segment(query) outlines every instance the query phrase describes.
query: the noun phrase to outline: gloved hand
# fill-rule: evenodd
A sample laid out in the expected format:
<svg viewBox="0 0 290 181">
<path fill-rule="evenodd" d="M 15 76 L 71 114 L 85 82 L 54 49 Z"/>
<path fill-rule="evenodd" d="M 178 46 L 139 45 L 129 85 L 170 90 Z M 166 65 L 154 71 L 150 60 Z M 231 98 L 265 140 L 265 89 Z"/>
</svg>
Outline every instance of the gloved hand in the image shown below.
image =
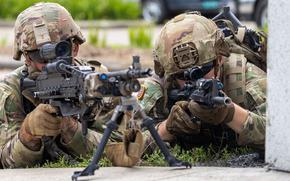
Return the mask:
<svg viewBox="0 0 290 181">
<path fill-rule="evenodd" d="M 139 130 L 130 129 L 125 131 L 124 134 L 123 138 L 123 142 L 119 143 L 111 143 L 107 145 L 105 151 L 106 155 L 115 167 L 116 166 L 131 167 L 135 165 L 136 165 L 142 155 L 143 151 L 144 144 L 143 141 L 143 137 L 141 131 Z"/>
<path fill-rule="evenodd" d="M 176 102 L 174 106 L 172 108 L 166 122 L 166 128 L 169 133 L 173 135 L 180 134 L 198 134 L 200 131 L 200 124 L 191 120 L 191 116 L 187 113 L 190 113 L 188 107 L 188 102 L 186 101 L 178 101 L 180 102 Z"/>
<path fill-rule="evenodd" d="M 204 107 L 195 102 L 191 100 L 189 103 L 188 108 L 192 114 L 193 115 L 197 117 L 203 121 L 212 124 L 217 125 L 219 124 L 231 122 L 233 118 L 235 110 L 234 103 L 229 104 L 231 105 L 225 106 L 219 106 L 215 108 L 210 108 Z"/>
<path fill-rule="evenodd" d="M 78 128 L 78 121 L 72 117 L 63 117 L 61 123 L 61 137 L 62 141 L 66 144 L 70 142 L 75 134 Z"/>
<path fill-rule="evenodd" d="M 48 104 L 39 104 L 32 112 L 27 115 L 22 124 L 20 129 L 20 133 L 19 135 L 21 142 L 29 148 L 33 150 L 37 150 L 39 147 L 39 143 L 41 147 L 41 142 L 40 138 L 43 136 L 56 136 L 60 133 L 61 129 L 61 118 L 59 117 L 53 116 L 52 114 L 57 112 L 56 108 L 55 108 Z"/>
</svg>

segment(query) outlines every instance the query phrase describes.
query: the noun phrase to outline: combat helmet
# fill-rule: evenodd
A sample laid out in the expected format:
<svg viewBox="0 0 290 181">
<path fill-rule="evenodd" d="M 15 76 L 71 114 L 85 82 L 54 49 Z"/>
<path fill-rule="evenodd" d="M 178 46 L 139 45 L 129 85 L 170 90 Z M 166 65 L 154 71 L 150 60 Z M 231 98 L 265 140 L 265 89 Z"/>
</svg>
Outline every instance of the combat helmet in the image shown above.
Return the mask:
<svg viewBox="0 0 290 181">
<path fill-rule="evenodd" d="M 67 40 L 73 38 L 80 44 L 86 41 L 82 34 L 78 25 L 74 21 L 71 15 L 65 8 L 60 5 L 56 3 L 38 3 L 26 9 L 18 15 L 15 24 L 14 53 L 13 58 L 19 61 L 23 52 L 28 51 L 37 50 L 42 45 L 46 43 L 56 43 L 63 40 Z"/>
<path fill-rule="evenodd" d="M 212 62 L 216 59 L 219 52 L 219 48 L 223 41 L 223 35 L 216 25 L 213 21 L 202 16 L 196 12 L 189 13 L 185 13 L 177 16 L 165 24 L 161 31 L 159 36 L 155 43 L 155 46 L 153 51 L 154 65 L 155 73 L 160 77 L 167 77 L 185 70 L 194 66 L 200 66 Z"/>
</svg>

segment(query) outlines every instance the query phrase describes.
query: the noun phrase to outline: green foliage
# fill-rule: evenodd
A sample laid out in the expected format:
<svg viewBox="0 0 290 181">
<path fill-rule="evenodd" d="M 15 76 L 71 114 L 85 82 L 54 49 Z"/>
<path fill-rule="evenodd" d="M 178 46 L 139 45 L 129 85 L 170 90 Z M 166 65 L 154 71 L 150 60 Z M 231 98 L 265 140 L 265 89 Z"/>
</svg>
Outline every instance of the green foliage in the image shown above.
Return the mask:
<svg viewBox="0 0 290 181">
<path fill-rule="evenodd" d="M 252 150 L 246 147 L 240 148 L 231 148 L 227 147 L 227 146 L 221 149 L 220 148 L 210 145 L 207 147 L 196 147 L 191 150 L 182 150 L 179 146 L 175 146 L 175 147 L 171 149 L 171 152 L 177 159 L 187 161 L 194 164 L 199 163 L 207 163 L 211 162 L 212 163 L 219 160 L 222 161 L 226 161 L 238 155 L 245 154 L 252 152 Z M 164 158 L 159 149 L 154 152 L 154 153 L 149 155 L 145 155 L 141 164 L 143 166 L 166 166 L 167 164 L 164 160 Z"/>
<path fill-rule="evenodd" d="M 128 29 L 130 45 L 131 47 L 144 48 L 151 48 L 152 46 L 152 38 L 153 40 L 152 33 L 152 28 L 147 26 L 141 26 L 139 27 L 132 27 Z"/>
<path fill-rule="evenodd" d="M 203 162 L 211 159 L 212 156 L 211 153 L 208 151 L 209 150 L 203 147 L 196 147 L 198 148 L 194 148 L 192 151 L 192 157 L 193 155 L 192 162 L 192 163 Z"/>
<path fill-rule="evenodd" d="M 141 165 L 144 166 L 166 166 L 167 164 L 160 150 L 159 149 L 155 151 L 152 154 L 148 155 L 149 154 L 144 155 Z"/>
<path fill-rule="evenodd" d="M 191 163 L 202 162 L 209 160 L 212 156 L 209 155 L 206 149 L 202 147 L 198 147 L 191 150 L 181 150 L 179 146 L 175 146 L 175 147 L 171 149 L 171 153 L 178 159 L 181 160 L 185 160 Z M 163 156 L 159 149 L 155 151 L 153 152 L 155 153 L 148 155 L 146 155 L 143 157 L 142 166 L 166 166 L 167 164 L 167 162 L 165 161 Z"/>
<path fill-rule="evenodd" d="M 38 165 L 35 167 L 52 168 L 65 168 L 82 167 L 86 167 L 90 163 L 91 159 L 79 158 L 77 163 L 73 164 L 70 163 L 63 158 L 60 158 L 60 159 L 54 162 L 45 162 L 42 166 Z M 100 160 L 99 165 L 102 167 L 108 167 L 112 166 L 112 164 L 110 160 L 108 158 L 104 157 Z"/>
<path fill-rule="evenodd" d="M 212 163 L 215 161 L 226 161 L 237 155 L 245 154 L 253 152 L 253 150 L 249 148 L 245 147 L 239 148 L 230 148 L 226 146 L 221 149 L 217 147 L 211 145 L 207 147 L 196 147 L 191 150 L 183 150 L 178 146 L 174 146 L 176 147 L 170 149 L 170 151 L 177 159 L 187 161 L 194 164 L 199 163 Z M 55 162 L 47 162 L 42 165 L 37 165 L 34 167 L 53 168 L 63 168 L 82 167 L 86 167 L 90 163 L 91 159 L 82 158 L 78 158 L 78 162 L 74 164 L 69 163 L 63 158 L 62 158 Z M 141 166 L 167 166 L 167 162 L 165 161 L 161 151 L 158 149 L 149 155 L 144 155 L 142 159 Z M 102 167 L 108 167 L 113 166 L 111 162 L 108 158 L 104 157 L 100 160 L 99 165 Z"/>
<path fill-rule="evenodd" d="M 0 40 L 0 47 L 3 47 L 7 45 L 7 38 L 6 37 L 2 37 Z"/>
<path fill-rule="evenodd" d="M 91 29 L 89 30 L 88 39 L 88 43 L 97 47 L 101 47 L 103 48 L 107 47 L 106 33 L 104 33 L 102 38 L 100 38 L 100 34 L 98 29 Z"/>
<path fill-rule="evenodd" d="M 132 2 L 124 0 L 65 0 L 48 0 L 45 2 L 56 2 L 62 5 L 71 13 L 74 18 L 79 19 L 137 19 L 140 15 L 140 10 L 138 2 Z M 5 19 L 12 19 L 16 18 L 19 13 L 33 4 L 38 2 L 42 2 L 44 0 L 0 0 L 0 18 Z"/>
<path fill-rule="evenodd" d="M 263 30 L 264 32 L 268 34 L 268 23 L 264 25 Z"/>
</svg>

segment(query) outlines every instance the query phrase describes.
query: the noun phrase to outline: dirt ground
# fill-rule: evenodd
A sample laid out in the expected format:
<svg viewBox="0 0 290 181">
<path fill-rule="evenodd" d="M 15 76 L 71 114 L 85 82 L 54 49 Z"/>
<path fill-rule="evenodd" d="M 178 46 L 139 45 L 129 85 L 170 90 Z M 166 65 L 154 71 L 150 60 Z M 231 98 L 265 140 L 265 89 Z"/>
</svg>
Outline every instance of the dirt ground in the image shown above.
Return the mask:
<svg viewBox="0 0 290 181">
<path fill-rule="evenodd" d="M 141 56 L 140 57 L 141 63 L 144 68 L 152 67 L 153 66 L 152 55 L 152 50 L 150 49 L 128 48 L 97 48 L 93 46 L 88 44 L 85 44 L 80 46 L 79 57 L 85 58 L 88 59 L 94 59 L 99 61 L 105 65 L 110 69 L 112 70 L 116 70 L 126 68 L 132 63 L 132 56 L 137 55 Z M 13 47 L 1 47 L 0 50 L 0 55 L 12 56 L 13 54 Z"/>
</svg>

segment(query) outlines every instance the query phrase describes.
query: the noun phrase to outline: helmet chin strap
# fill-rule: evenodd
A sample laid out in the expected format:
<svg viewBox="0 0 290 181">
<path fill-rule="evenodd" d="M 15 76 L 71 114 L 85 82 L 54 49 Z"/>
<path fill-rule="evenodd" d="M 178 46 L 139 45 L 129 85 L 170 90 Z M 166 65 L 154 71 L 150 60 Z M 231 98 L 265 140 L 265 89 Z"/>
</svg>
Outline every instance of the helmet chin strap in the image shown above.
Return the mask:
<svg viewBox="0 0 290 181">
<path fill-rule="evenodd" d="M 222 57 L 218 56 L 218 58 L 213 61 L 214 67 L 214 78 L 216 79 L 217 78 L 220 66 L 218 65 L 220 65 L 219 61 L 220 63 L 220 58 Z"/>
</svg>

